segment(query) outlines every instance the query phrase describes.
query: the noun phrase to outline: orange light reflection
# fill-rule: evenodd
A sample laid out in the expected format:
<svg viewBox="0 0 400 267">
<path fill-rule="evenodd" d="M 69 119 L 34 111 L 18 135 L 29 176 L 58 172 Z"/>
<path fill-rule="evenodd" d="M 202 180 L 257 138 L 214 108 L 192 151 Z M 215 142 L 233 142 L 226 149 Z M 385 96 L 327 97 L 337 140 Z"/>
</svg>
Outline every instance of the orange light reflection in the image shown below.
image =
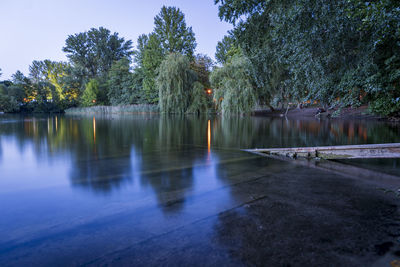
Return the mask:
<svg viewBox="0 0 400 267">
<path fill-rule="evenodd" d="M 94 143 L 95 145 L 96 139 L 96 124 L 95 117 L 93 117 L 93 129 Z"/>
<path fill-rule="evenodd" d="M 210 159 L 211 147 L 211 124 L 209 119 L 208 121 L 207 135 L 208 149 L 208 156 Z"/>
</svg>

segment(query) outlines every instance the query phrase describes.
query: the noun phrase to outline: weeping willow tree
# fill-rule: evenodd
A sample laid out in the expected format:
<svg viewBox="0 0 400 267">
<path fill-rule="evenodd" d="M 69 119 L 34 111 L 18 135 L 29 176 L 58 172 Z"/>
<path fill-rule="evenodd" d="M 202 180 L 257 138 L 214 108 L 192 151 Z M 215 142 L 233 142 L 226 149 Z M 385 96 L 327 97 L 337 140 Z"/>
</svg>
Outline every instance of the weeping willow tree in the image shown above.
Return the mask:
<svg viewBox="0 0 400 267">
<path fill-rule="evenodd" d="M 187 111 L 189 113 L 200 113 L 207 112 L 208 108 L 207 98 L 205 92 L 204 85 L 197 81 L 193 84 L 193 88 L 191 94 L 191 103 Z"/>
<path fill-rule="evenodd" d="M 159 68 L 159 73 L 156 82 L 159 92 L 159 105 L 161 113 L 185 113 L 190 105 L 191 99 L 191 94 L 196 75 L 190 68 L 190 63 L 188 58 L 181 54 L 170 53 L 161 64 Z"/>
<path fill-rule="evenodd" d="M 218 110 L 225 114 L 242 114 L 249 113 L 255 107 L 257 100 L 257 90 L 251 75 L 251 62 L 244 56 L 240 53 L 232 57 L 230 61 L 222 67 L 215 69 L 211 75 L 211 84 L 214 89 L 214 100 L 216 101 Z"/>
</svg>

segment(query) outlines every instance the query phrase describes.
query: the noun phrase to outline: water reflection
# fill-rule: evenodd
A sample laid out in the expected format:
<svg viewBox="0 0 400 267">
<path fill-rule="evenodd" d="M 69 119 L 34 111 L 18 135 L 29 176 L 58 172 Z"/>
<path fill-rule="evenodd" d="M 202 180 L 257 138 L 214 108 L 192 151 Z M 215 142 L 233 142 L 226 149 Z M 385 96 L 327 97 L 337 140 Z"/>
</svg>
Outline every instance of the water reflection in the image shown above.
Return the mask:
<svg viewBox="0 0 400 267">
<path fill-rule="evenodd" d="M 220 133 L 215 137 L 218 138 L 217 143 L 223 146 L 229 145 L 237 147 L 238 143 L 242 147 L 280 147 L 303 146 L 354 144 L 375 143 L 393 142 L 399 138 L 399 127 L 393 124 L 386 124 L 381 122 L 345 121 L 334 121 L 296 120 L 267 119 L 257 118 L 246 119 L 238 118 L 221 119 L 217 125 L 216 132 Z"/>
<path fill-rule="evenodd" d="M 198 160 L 194 162 L 192 172 L 193 179 L 195 184 L 193 189 L 197 192 L 203 192 L 210 189 L 215 188 L 220 185 L 223 185 L 223 179 L 220 179 L 225 175 L 221 173 L 219 159 L 217 155 L 212 155 L 211 157 L 211 152 L 207 154 L 206 163 L 205 165 L 203 160 L 198 159 Z"/>
<path fill-rule="evenodd" d="M 400 142 L 400 128 L 395 125 L 378 122 L 344 121 L 289 120 L 252 117 L 213 118 L 199 117 L 136 116 L 86 117 L 63 116 L 45 117 L 25 117 L 2 115 L 0 123 L 0 138 L 13 137 L 17 141 L 15 146 L 1 147 L 2 155 L 0 165 L 4 163 L 4 154 L 13 153 L 22 153 L 27 145 L 31 144 L 35 155 L 31 160 L 45 163 L 57 155 L 70 158 L 65 163 L 69 168 L 69 180 L 74 187 L 86 188 L 96 192 L 111 192 L 125 184 L 130 185 L 133 179 L 138 179 L 142 185 L 150 185 L 156 193 L 181 190 L 183 199 L 186 191 L 192 190 L 194 182 L 192 166 L 204 162 L 216 163 L 211 159 L 224 151 L 241 148 L 302 146 L 332 145 L 395 142 Z M 159 196 L 161 204 L 169 202 Z M 160 170 L 156 175 L 154 170 Z"/>
<path fill-rule="evenodd" d="M 208 152 L 209 157 L 211 153 L 211 124 L 209 119 L 207 125 L 207 138 Z"/>
<path fill-rule="evenodd" d="M 96 124 L 95 117 L 93 117 L 93 135 L 94 145 L 96 142 Z"/>
<path fill-rule="evenodd" d="M 136 152 L 135 148 L 133 147 L 131 148 L 130 157 L 131 175 L 133 181 L 139 181 L 141 178 L 141 173 L 142 159 L 142 155 Z"/>
</svg>

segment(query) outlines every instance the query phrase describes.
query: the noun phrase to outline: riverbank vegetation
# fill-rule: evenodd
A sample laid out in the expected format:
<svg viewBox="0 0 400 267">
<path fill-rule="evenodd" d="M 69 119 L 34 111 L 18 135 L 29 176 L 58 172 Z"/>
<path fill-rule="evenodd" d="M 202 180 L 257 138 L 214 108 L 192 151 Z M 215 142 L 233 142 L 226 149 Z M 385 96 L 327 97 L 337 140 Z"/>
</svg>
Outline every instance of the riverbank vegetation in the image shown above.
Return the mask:
<svg viewBox="0 0 400 267">
<path fill-rule="evenodd" d="M 300 104 L 316 102 L 325 108 L 351 106 L 359 106 L 367 103 L 373 112 L 387 116 L 392 115 L 399 115 L 400 109 L 400 2 L 393 0 L 366 1 L 362 0 L 317 0 L 254 1 L 250 0 L 214 0 L 219 7 L 220 18 L 234 25 L 234 29 L 218 44 L 216 58 L 227 71 L 238 61 L 237 56 L 242 58 L 242 68 L 246 69 L 248 74 L 243 80 L 249 80 L 254 84 L 249 92 L 260 104 L 278 106 L 284 106 L 290 103 Z M 226 87 L 218 82 L 228 75 L 221 71 L 214 79 L 213 89 L 225 91 Z"/>
<path fill-rule="evenodd" d="M 27 77 L 18 70 L 10 80 L 0 82 L 0 111 L 11 112 L 60 112 L 70 107 L 119 106 L 142 105 L 149 105 L 164 113 L 194 113 L 217 112 L 228 114 L 240 114 L 249 113 L 257 107 L 285 108 L 290 105 L 300 107 L 313 104 L 328 110 L 369 105 L 370 111 L 383 116 L 400 116 L 400 2 L 392 0 L 365 1 L 361 0 L 310 0 L 260 1 L 214 0 L 218 7 L 220 19 L 232 23 L 234 27 L 216 46 L 216 65 L 209 56 L 195 53 L 197 43 L 192 28 L 186 25 L 185 16 L 179 8 L 163 6 L 155 19 L 152 33 L 140 35 L 134 50 L 131 42 L 102 27 L 67 36 L 63 49 L 69 62 L 55 62 L 50 60 L 32 61 Z"/>
</svg>

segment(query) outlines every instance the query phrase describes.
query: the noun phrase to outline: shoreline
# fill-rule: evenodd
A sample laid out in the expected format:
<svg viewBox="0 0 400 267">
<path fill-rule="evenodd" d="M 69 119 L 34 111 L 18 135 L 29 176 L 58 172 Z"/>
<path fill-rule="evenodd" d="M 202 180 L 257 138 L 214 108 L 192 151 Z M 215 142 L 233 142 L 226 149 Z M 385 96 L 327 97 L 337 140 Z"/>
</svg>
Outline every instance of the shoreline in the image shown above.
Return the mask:
<svg viewBox="0 0 400 267">
<path fill-rule="evenodd" d="M 269 110 L 260 110 L 254 111 L 254 116 L 277 117 L 292 119 L 315 119 L 319 120 L 324 119 L 331 119 L 338 120 L 345 119 L 368 120 L 393 121 L 393 118 L 387 117 L 383 117 L 372 113 L 368 110 L 368 106 L 362 106 L 357 108 L 347 107 L 341 109 L 339 115 L 334 113 L 339 109 L 334 109 L 326 111 L 320 112 L 321 107 L 312 107 L 300 108 L 295 107 L 289 109 L 285 116 L 286 109 L 277 109 L 273 111 Z M 394 121 L 399 121 L 397 117 Z"/>
<path fill-rule="evenodd" d="M 312 120 L 324 120 L 328 119 L 337 120 L 364 120 L 379 121 L 394 122 L 396 123 L 400 122 L 400 117 L 385 117 L 374 114 L 369 111 L 368 106 L 365 105 L 357 108 L 347 107 L 341 109 L 339 114 L 334 114 L 339 109 L 334 109 L 321 112 L 321 107 L 309 107 L 301 108 L 293 107 L 288 110 L 284 109 L 278 109 L 272 110 L 268 109 L 252 111 L 250 116 L 261 117 L 280 118 Z M 148 114 L 155 115 L 160 113 L 157 105 L 147 104 L 138 104 L 136 105 L 112 106 L 75 107 L 64 110 L 63 114 L 72 115 L 78 115 L 85 114 L 89 115 L 98 114 L 107 114 L 144 115 Z M 220 115 L 220 113 L 208 113 L 206 114 Z M 26 114 L 45 114 L 43 113 L 23 113 Z M 238 113 L 236 116 L 241 116 Z"/>
</svg>

